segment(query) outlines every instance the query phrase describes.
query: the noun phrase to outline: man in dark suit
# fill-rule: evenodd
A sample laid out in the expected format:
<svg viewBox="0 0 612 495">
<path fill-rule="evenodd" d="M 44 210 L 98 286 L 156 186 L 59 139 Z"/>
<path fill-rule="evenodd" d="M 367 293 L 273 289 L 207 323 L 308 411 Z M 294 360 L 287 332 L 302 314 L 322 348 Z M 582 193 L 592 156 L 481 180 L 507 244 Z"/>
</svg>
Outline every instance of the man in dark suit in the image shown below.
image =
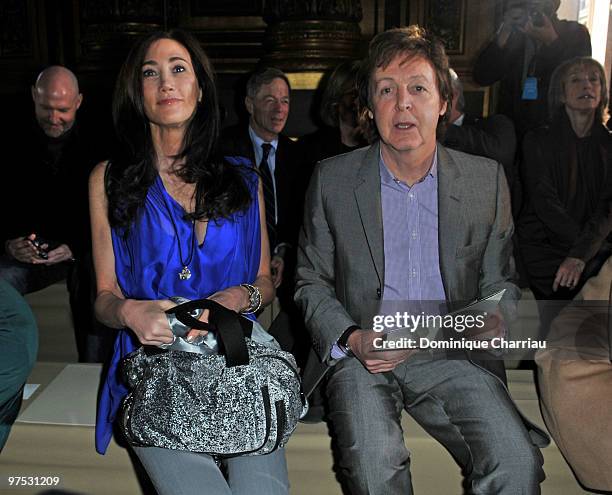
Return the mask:
<svg viewBox="0 0 612 495">
<path fill-rule="evenodd" d="M 34 111 L 28 122 L 11 126 L 10 132 L 4 134 L 0 145 L 5 152 L 4 157 L 7 165 L 0 198 L 4 212 L 17 211 L 4 217 L 2 235 L 4 253 L 0 255 L 0 278 L 6 281 L 23 295 L 37 291 L 65 279 L 69 294 L 79 362 L 103 362 L 112 350 L 115 332 L 99 324 L 93 315 L 94 274 L 92 265 L 88 197 L 88 177 L 93 166 L 106 157 L 110 143 L 104 136 L 103 120 L 98 117 L 94 125 L 88 125 L 78 116 L 83 98 L 75 74 L 64 66 L 50 66 L 40 73 L 31 89 Z"/>
<path fill-rule="evenodd" d="M 513 123 L 509 118 L 501 114 L 492 115 L 486 118 L 465 113 L 465 100 L 462 83 L 455 71 L 451 69 L 452 97 L 451 111 L 442 143 L 449 148 L 468 153 L 493 159 L 502 165 L 510 185 L 514 176 L 514 166 L 516 147 L 516 136 Z"/>
<path fill-rule="evenodd" d="M 450 451 L 463 469 L 467 492 L 504 495 L 537 494 L 543 477 L 541 455 L 536 446 L 547 443 L 546 435 L 522 418 L 503 383 L 503 363 L 470 359 L 448 359 L 444 353 L 407 348 L 378 352 L 381 334 L 374 331 L 372 313 L 385 316 L 385 307 L 410 308 L 423 302 L 457 303 L 484 297 L 505 289 L 503 304 L 511 306 L 521 293 L 512 282 L 511 238 L 513 230 L 507 186 L 501 167 L 491 160 L 448 149 L 436 142 L 436 126 L 446 118 L 451 91 L 447 57 L 441 44 L 416 26 L 382 32 L 372 40 L 359 85 L 359 100 L 379 138 L 371 146 L 321 162 L 314 171 L 306 199 L 304 222 L 299 241 L 296 300 L 303 311 L 316 353 L 330 369 L 326 389 L 329 407 L 327 416 L 336 449 L 336 470 L 346 494 L 411 494 L 410 459 L 401 426 L 401 410 L 405 410 Z M 495 335 L 505 332 L 502 320 L 489 317 L 484 326 Z"/>
<path fill-rule="evenodd" d="M 518 174 L 516 168 L 515 158 L 517 139 L 514 124 L 508 117 L 502 114 L 496 114 L 486 117 L 476 116 L 465 112 L 465 100 L 462 83 L 455 71 L 451 69 L 452 97 L 451 112 L 441 140 L 442 144 L 452 149 L 475 155 L 491 158 L 502 165 L 509 185 L 513 207 L 513 212 L 518 209 L 520 197 L 520 189 L 518 185 Z"/>
<path fill-rule="evenodd" d="M 262 68 L 253 73 L 247 81 L 245 105 L 250 116 L 248 125 L 238 125 L 228 128 L 222 133 L 220 150 L 223 154 L 248 157 L 259 170 L 264 191 L 267 229 L 270 240 L 272 277 L 283 312 L 273 321 L 270 331 L 279 341 L 284 349 L 292 350 L 295 346 L 293 333 L 298 333 L 291 321 L 296 310 L 292 300 L 293 286 L 293 274 L 295 267 L 295 248 L 301 220 L 301 208 L 305 186 L 300 179 L 302 173 L 296 143 L 281 133 L 286 124 L 290 108 L 290 84 L 286 74 L 275 68 Z"/>
</svg>

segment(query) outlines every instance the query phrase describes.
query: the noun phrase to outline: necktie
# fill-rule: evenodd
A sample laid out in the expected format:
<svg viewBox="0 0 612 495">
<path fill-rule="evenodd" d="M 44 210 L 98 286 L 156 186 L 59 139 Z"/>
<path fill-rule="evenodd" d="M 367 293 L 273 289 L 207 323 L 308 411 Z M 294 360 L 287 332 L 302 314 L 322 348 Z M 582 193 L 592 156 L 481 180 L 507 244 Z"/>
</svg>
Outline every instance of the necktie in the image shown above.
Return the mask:
<svg viewBox="0 0 612 495">
<path fill-rule="evenodd" d="M 276 209 L 274 187 L 271 171 L 268 162 L 269 153 L 272 147 L 271 143 L 262 143 L 263 156 L 259 166 L 259 170 L 261 174 L 266 214 L 266 221 L 271 250 L 275 246 L 276 236 Z"/>
</svg>

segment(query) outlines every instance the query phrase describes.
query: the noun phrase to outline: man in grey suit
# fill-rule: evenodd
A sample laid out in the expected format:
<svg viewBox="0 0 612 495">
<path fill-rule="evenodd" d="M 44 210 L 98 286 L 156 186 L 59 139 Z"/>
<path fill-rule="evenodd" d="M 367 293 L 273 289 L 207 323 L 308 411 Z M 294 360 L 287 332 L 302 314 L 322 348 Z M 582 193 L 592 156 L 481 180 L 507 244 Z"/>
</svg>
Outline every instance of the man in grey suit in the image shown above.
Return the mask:
<svg viewBox="0 0 612 495">
<path fill-rule="evenodd" d="M 435 438 L 442 443 L 462 466 L 469 493 L 492 495 L 536 494 L 543 479 L 542 457 L 535 443 L 546 444 L 546 435 L 526 424 L 510 398 L 502 379 L 473 361 L 444 359 L 440 353 L 419 352 L 411 349 L 383 352 L 373 351 L 374 332 L 369 307 L 405 301 L 468 301 L 506 289 L 505 298 L 517 299 L 520 292 L 510 280 L 512 223 L 507 186 L 502 168 L 491 160 L 446 149 L 436 142 L 436 127 L 448 114 L 451 92 L 447 58 L 441 45 L 416 26 L 382 32 L 372 40 L 359 87 L 361 102 L 379 138 L 372 146 L 321 162 L 316 168 L 307 194 L 305 218 L 299 244 L 296 300 L 302 309 L 318 357 L 331 368 L 327 382 L 328 418 L 336 449 L 336 471 L 347 494 L 411 494 L 410 455 L 404 444 L 400 418 L 404 408 Z M 503 321 L 492 317 L 485 326 L 490 335 L 503 331 Z"/>
</svg>

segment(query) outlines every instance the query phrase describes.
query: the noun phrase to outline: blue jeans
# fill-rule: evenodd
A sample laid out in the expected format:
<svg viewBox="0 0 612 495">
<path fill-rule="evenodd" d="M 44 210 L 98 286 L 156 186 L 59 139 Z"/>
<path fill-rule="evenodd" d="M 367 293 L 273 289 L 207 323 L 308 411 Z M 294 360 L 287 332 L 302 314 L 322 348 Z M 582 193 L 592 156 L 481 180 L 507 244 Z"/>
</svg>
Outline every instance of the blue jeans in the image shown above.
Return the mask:
<svg viewBox="0 0 612 495">
<path fill-rule="evenodd" d="M 544 478 L 542 467 L 543 457 L 532 441 L 519 413 L 499 379 L 465 360 L 436 360 L 418 359 L 414 356 L 397 367 L 393 372 L 370 374 L 356 358 L 343 359 L 333 368 L 326 387 L 329 403 L 329 422 L 334 444 L 335 468 L 346 493 L 376 495 L 402 494 L 411 495 L 410 454 L 405 445 L 400 420 L 404 409 L 432 436 L 447 448 L 462 468 L 468 493 L 483 495 L 534 495 L 540 493 L 539 484 Z"/>
<path fill-rule="evenodd" d="M 210 495 L 287 495 L 289 491 L 288 475 L 284 449 L 279 449 L 269 455 L 234 457 L 223 461 L 227 472 L 227 480 L 210 455 L 153 447 L 132 447 L 145 468 L 159 495 L 199 495 L 203 494 Z"/>
</svg>

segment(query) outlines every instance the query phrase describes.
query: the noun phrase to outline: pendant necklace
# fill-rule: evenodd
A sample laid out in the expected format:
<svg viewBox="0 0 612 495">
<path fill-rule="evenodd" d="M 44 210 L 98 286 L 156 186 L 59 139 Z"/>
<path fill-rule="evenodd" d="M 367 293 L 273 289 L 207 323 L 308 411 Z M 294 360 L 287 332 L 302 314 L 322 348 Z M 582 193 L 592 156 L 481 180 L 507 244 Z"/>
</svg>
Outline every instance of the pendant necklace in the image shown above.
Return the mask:
<svg viewBox="0 0 612 495">
<path fill-rule="evenodd" d="M 182 253 L 180 243 L 180 239 L 173 220 L 173 225 L 177 234 L 177 240 L 179 251 L 179 256 L 182 267 L 183 266 L 182 270 L 178 274 L 180 280 L 187 280 L 191 278 L 192 274 L 188 266 L 191 262 L 193 257 L 195 245 L 195 220 L 191 220 L 191 242 L 189 254 L 189 258 L 185 261 L 183 261 Z"/>
<path fill-rule="evenodd" d="M 191 263 L 195 249 L 195 219 L 191 221 L 190 249 L 189 252 L 188 259 L 184 261 L 181 246 L 180 237 L 170 209 L 164 200 L 164 202 L 172 224 L 177 241 L 179 254 L 180 263 L 183 269 L 178 274 L 179 280 L 187 280 L 191 278 L 192 274 L 189 268 L 189 264 Z"/>
</svg>

